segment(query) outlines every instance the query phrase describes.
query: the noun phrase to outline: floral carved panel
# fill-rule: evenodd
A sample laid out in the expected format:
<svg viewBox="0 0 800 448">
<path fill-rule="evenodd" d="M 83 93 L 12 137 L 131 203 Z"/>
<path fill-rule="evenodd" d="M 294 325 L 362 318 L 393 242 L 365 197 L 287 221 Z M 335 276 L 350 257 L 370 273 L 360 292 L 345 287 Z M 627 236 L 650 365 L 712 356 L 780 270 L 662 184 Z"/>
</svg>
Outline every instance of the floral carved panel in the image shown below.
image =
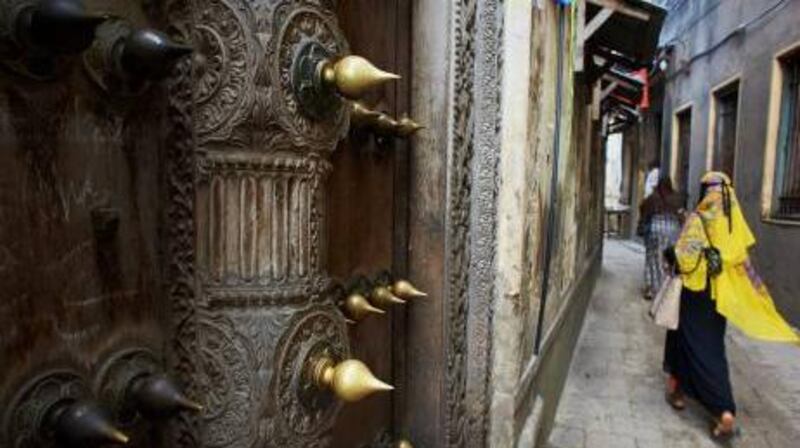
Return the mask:
<svg viewBox="0 0 800 448">
<path fill-rule="evenodd" d="M 173 295 L 175 364 L 191 391 L 205 400 L 208 411 L 198 419 L 183 421 L 174 433 L 175 446 L 231 447 L 276 446 L 301 447 L 325 446 L 338 410 L 336 399 L 310 385 L 306 369 L 309 359 L 323 352 L 337 359 L 349 354 L 343 317 L 332 304 L 331 285 L 325 264 L 327 210 L 324 191 L 331 165 L 327 157 L 347 131 L 349 116 L 338 98 L 324 118 L 309 117 L 299 105 L 292 76 L 298 53 L 311 42 L 334 56 L 348 52 L 329 1 L 299 0 L 174 0 L 171 26 L 185 30 L 195 49 L 191 67 L 182 72 L 192 95 L 175 90 L 172 120 L 189 126 L 182 138 L 170 142 L 173 154 L 168 175 L 175 181 L 170 200 L 178 211 L 182 203 L 191 209 L 191 215 L 167 222 L 195 236 L 191 250 L 170 252 L 171 264 L 184 267 L 193 290 Z M 174 149 L 188 144 L 192 149 L 191 157 Z M 172 242 L 184 238 L 185 232 L 173 232 Z"/>
</svg>

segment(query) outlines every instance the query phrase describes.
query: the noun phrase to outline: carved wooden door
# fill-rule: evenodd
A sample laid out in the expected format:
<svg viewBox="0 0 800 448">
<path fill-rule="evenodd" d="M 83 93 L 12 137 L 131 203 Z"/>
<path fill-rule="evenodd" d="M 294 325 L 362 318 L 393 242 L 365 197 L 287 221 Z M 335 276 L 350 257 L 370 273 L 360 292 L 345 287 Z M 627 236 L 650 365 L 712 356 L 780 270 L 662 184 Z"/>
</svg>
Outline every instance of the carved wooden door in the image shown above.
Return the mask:
<svg viewBox="0 0 800 448">
<path fill-rule="evenodd" d="M 211 448 L 388 446 L 402 433 L 394 425 L 401 403 L 397 393 L 371 394 L 402 382 L 403 307 L 391 304 L 419 294 L 401 279 L 405 268 L 406 138 L 419 128 L 401 114 L 407 109 L 408 85 L 351 53 L 360 53 L 386 69 L 408 75 L 410 1 L 256 0 L 1 0 L 0 5 L 0 56 L 5 71 L 0 76 L 0 161 L 5 172 L 0 178 L 0 367 L 0 447 L 88 447 L 127 442 L 134 447 L 204 447 Z"/>
<path fill-rule="evenodd" d="M 398 137 L 396 132 L 354 125 L 332 157 L 333 166 L 329 188 L 330 225 L 328 258 L 331 275 L 343 281 L 344 285 L 358 288 L 364 285 L 353 285 L 366 278 L 371 286 L 403 278 L 406 272 L 407 243 L 408 159 L 409 140 Z M 334 429 L 334 447 L 388 446 L 404 437 L 403 430 L 396 423 L 403 403 L 404 329 L 406 307 L 415 306 L 413 298 L 406 303 L 383 306 L 385 315 L 374 314 L 348 326 L 353 357 L 365 361 L 379 378 L 385 379 L 396 388 L 392 394 L 378 394 L 365 400 L 343 407 Z M 400 75 L 400 79 L 372 90 L 360 102 L 370 108 L 397 118 L 407 114 L 409 105 L 411 2 L 402 0 L 373 1 L 360 0 L 339 2 L 337 10 L 339 25 L 349 43 L 351 52 L 365 57 L 377 65 Z"/>
<path fill-rule="evenodd" d="M 0 447 L 92 446 L 129 441 L 136 447 L 169 446 L 163 431 L 178 412 L 199 407 L 182 395 L 166 361 L 171 338 L 160 263 L 162 208 L 166 201 L 161 189 L 161 162 L 167 137 L 167 87 L 162 81 L 176 61 L 185 60 L 189 50 L 157 30 L 166 28 L 146 2 L 58 0 L 3 0 L 0 4 L 0 180 Z"/>
<path fill-rule="evenodd" d="M 192 151 L 182 152 L 178 141 L 168 170 L 174 176 L 172 202 L 182 213 L 170 228 L 194 231 L 194 245 L 174 234 L 175 262 L 194 259 L 195 273 L 177 263 L 173 284 L 187 285 L 169 298 L 176 310 L 176 364 L 192 395 L 204 397 L 209 411 L 179 428 L 177 442 L 194 440 L 184 446 L 231 447 L 278 446 L 301 447 L 328 446 L 355 447 L 393 442 L 393 395 L 366 395 L 389 387 L 377 379 L 394 382 L 395 314 L 362 320 L 358 310 L 342 306 L 354 295 L 388 309 L 382 299 L 414 295 L 408 284 L 400 284 L 398 263 L 405 250 L 396 222 L 400 222 L 402 198 L 395 188 L 395 171 L 403 171 L 394 151 L 404 150 L 397 138 L 416 131 L 415 123 L 396 117 L 406 92 L 403 84 L 386 84 L 393 76 L 378 70 L 356 52 L 393 71 L 406 58 L 397 39 L 396 12 L 408 8 L 407 2 L 336 2 L 328 0 L 198 0 L 173 13 L 171 23 L 191 36 L 196 52 L 191 70 L 183 74 L 184 96 L 178 87 L 171 97 L 174 111 L 187 111 L 184 116 L 173 115 L 175 128 L 185 126 Z"/>
</svg>

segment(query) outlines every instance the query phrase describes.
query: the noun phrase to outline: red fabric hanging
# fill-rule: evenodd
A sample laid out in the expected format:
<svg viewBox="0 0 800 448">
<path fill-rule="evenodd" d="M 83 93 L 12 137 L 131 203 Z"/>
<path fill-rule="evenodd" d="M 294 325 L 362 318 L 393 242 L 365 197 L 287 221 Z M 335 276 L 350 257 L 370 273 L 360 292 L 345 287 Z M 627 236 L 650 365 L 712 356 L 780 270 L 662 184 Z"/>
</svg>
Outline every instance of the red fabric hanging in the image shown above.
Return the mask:
<svg viewBox="0 0 800 448">
<path fill-rule="evenodd" d="M 650 105 L 649 92 L 649 74 L 647 68 L 643 68 L 635 72 L 635 76 L 641 80 L 644 84 L 643 88 L 642 95 L 639 105 L 640 109 L 644 110 L 648 109 Z"/>
</svg>

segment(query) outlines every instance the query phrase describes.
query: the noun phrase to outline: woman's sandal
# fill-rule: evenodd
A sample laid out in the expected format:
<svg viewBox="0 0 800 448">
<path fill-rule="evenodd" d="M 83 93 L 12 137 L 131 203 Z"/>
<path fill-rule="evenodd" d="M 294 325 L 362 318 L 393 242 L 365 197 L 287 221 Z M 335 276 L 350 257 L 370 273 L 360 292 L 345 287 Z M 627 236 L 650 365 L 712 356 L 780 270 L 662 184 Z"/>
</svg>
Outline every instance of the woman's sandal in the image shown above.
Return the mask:
<svg viewBox="0 0 800 448">
<path fill-rule="evenodd" d="M 683 398 L 683 394 L 676 390 L 677 391 L 671 392 L 666 392 L 666 400 L 671 407 L 677 411 L 681 411 L 685 409 L 686 404 Z"/>
<path fill-rule="evenodd" d="M 667 390 L 665 396 L 667 403 L 674 409 L 678 411 L 684 410 L 686 406 L 685 400 L 683 395 L 679 387 L 678 380 L 673 376 L 669 376 L 667 379 Z"/>
<path fill-rule="evenodd" d="M 716 419 L 712 424 L 710 433 L 712 439 L 718 442 L 727 442 L 729 441 L 738 434 L 737 428 L 735 428 L 733 415 L 729 413 L 725 413 L 718 421 Z"/>
</svg>

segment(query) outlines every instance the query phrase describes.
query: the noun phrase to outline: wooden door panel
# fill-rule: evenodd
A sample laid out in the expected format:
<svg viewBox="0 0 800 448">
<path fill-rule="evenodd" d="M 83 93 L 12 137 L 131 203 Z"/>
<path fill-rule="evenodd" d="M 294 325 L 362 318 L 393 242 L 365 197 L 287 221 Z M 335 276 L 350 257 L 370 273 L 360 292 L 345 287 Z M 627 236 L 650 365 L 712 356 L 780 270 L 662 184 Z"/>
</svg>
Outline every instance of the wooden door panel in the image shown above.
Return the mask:
<svg viewBox="0 0 800 448">
<path fill-rule="evenodd" d="M 93 350 L 108 342 L 108 332 L 144 325 L 163 319 L 163 310 L 157 295 L 156 232 L 158 203 L 157 186 L 158 131 L 160 115 L 156 104 L 145 119 L 137 118 L 137 111 L 105 111 L 110 115 L 117 115 L 119 122 L 111 126 L 92 109 L 91 91 L 70 90 L 62 96 L 72 106 L 57 110 L 46 106 L 23 83 L 6 87 L 6 101 L 15 105 L 0 109 L 3 139 L 0 154 L 4 170 L 0 208 L 3 222 L 0 243 L 5 258 L 2 281 L 5 299 L 2 327 L 15 329 L 4 342 L 11 346 L 28 344 L 62 348 L 85 361 L 91 361 Z M 8 368 L 22 361 L 33 362 L 39 352 L 33 350 L 25 356 L 2 356 L 2 364 Z M 59 96 L 48 91 L 47 96 Z"/>
<path fill-rule="evenodd" d="M 50 377 L 71 378 L 98 402 L 104 401 L 95 387 L 101 376 L 100 370 L 123 350 L 138 348 L 152 354 L 159 369 L 166 371 L 165 358 L 167 309 L 161 290 L 159 252 L 161 208 L 160 165 L 166 112 L 165 89 L 156 83 L 129 101 L 114 101 L 114 94 L 86 76 L 86 63 L 82 54 L 57 60 L 58 72 L 49 80 L 34 79 L 4 55 L 4 70 L 0 75 L 0 198 L 0 345 L 0 423 L 0 446 L 35 446 L 37 438 L 22 431 L 26 413 L 35 414 L 43 409 L 22 408 L 36 386 Z M 129 19 L 137 27 L 153 27 L 136 3 L 116 3 L 103 10 Z M 132 446 L 146 446 L 157 442 L 145 430 Z M 102 403 L 108 410 L 115 404 Z M 18 424 L 8 423 L 19 416 Z"/>
<path fill-rule="evenodd" d="M 351 131 L 332 157 L 333 167 L 329 187 L 330 220 L 329 259 L 331 274 L 344 281 L 362 275 L 373 278 L 382 271 L 391 271 L 397 275 L 404 273 L 397 261 L 408 248 L 402 238 L 404 234 L 404 175 L 407 165 L 405 158 L 406 142 L 392 138 L 378 138 L 367 129 Z M 410 16 L 409 2 L 399 0 L 376 2 L 368 0 L 339 2 L 337 12 L 340 26 L 349 43 L 352 53 L 365 57 L 381 68 L 399 74 L 406 80 L 409 76 L 406 57 L 409 45 L 401 31 Z M 403 306 L 396 306 L 383 316 L 371 316 L 350 328 L 350 339 L 354 357 L 363 360 L 378 376 L 397 386 L 403 380 L 396 375 L 394 350 L 397 334 L 397 316 L 405 313 Z M 393 405 L 399 391 L 390 394 L 376 396 L 345 407 L 335 425 L 333 447 L 355 447 L 394 437 L 392 433 Z M 407 112 L 408 85 L 402 81 L 387 84 L 371 92 L 360 101 L 369 107 L 397 117 Z"/>
<path fill-rule="evenodd" d="M 54 368 L 111 411 L 111 416 L 131 435 L 131 447 L 183 447 L 322 446 L 351 447 L 391 440 L 398 395 L 384 394 L 339 407 L 332 393 L 309 379 L 311 361 L 322 355 L 361 359 L 380 379 L 401 384 L 397 345 L 402 339 L 403 308 L 345 329 L 330 280 L 345 282 L 361 274 L 372 278 L 381 271 L 404 272 L 407 143 L 387 137 L 379 142 L 368 131 L 352 132 L 332 151 L 344 133 L 348 110 L 342 107 L 321 118 L 308 113 L 298 95 L 296 61 L 310 40 L 336 55 L 349 50 L 407 78 L 410 1 L 251 0 L 145 1 L 85 1 L 89 10 L 115 14 L 114 25 L 99 32 L 91 51 L 61 59 L 57 78 L 43 82 L 3 71 L 0 78 L 0 216 L 0 340 L 0 423 L 10 421 L 6 409 L 16 409 L 24 382 Z M 207 408 L 200 416 L 186 414 L 166 425 L 123 413 L 108 377 L 151 360 L 167 372 L 167 358 L 181 384 Z M 110 75 L 104 57 L 109 39 L 142 27 L 166 29 L 195 48 L 192 57 L 183 59 L 168 81 L 130 85 Z M 398 117 L 409 108 L 406 80 L 378 88 L 362 100 L 370 106 Z M 0 427 L 0 446 L 17 445 L 17 430 Z M 334 107 L 345 106 L 341 99 L 326 99 Z M 39 439 L 18 446 L 39 448 Z M 22 393 L 25 400 L 42 389 Z"/>
</svg>

